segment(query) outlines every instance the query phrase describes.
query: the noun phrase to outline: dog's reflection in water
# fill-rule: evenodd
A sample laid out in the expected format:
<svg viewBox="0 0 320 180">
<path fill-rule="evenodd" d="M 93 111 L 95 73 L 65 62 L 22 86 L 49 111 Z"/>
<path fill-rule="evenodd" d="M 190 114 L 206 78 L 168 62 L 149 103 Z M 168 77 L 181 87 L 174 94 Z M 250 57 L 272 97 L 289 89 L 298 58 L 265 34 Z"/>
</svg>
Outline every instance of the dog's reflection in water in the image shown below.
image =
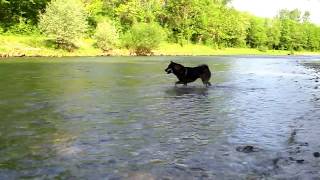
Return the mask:
<svg viewBox="0 0 320 180">
<path fill-rule="evenodd" d="M 176 87 L 172 87 L 166 90 L 166 94 L 167 94 L 171 96 L 177 96 L 192 95 L 196 95 L 207 96 L 209 88 L 203 87 L 194 87 L 190 86 L 184 87 L 180 87 L 174 86 Z"/>
</svg>

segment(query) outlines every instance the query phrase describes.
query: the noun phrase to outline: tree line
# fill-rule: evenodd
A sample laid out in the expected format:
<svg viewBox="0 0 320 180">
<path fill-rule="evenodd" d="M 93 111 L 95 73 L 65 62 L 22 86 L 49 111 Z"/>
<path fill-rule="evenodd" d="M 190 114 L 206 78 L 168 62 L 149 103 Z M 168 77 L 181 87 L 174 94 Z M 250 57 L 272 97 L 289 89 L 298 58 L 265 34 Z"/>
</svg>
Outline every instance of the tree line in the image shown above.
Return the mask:
<svg viewBox="0 0 320 180">
<path fill-rule="evenodd" d="M 182 46 L 189 43 L 199 43 L 217 48 L 232 47 L 244 47 L 257 48 L 263 51 L 268 49 L 283 50 L 305 50 L 316 51 L 320 50 L 320 27 L 310 22 L 310 12 L 301 12 L 297 9 L 293 10 L 282 10 L 273 18 L 260 18 L 244 12 L 240 12 L 228 6 L 229 0 L 51 0 L 0 0 L 0 33 L 24 34 L 41 33 L 54 37 L 59 48 L 73 49 L 73 40 L 82 36 L 90 37 L 97 40 L 96 45 L 105 51 L 121 46 L 134 49 L 138 54 L 150 53 L 151 49 L 156 47 L 162 40 L 172 43 L 178 43 Z"/>
</svg>

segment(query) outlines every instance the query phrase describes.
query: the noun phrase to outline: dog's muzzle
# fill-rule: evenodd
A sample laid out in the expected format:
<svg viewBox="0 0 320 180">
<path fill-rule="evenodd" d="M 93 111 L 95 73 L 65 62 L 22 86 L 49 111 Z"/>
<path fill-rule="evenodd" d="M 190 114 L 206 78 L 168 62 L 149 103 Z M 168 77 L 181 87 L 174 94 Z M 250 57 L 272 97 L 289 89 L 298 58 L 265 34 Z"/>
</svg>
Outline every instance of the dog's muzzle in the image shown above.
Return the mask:
<svg viewBox="0 0 320 180">
<path fill-rule="evenodd" d="M 168 68 L 164 70 L 168 73 L 166 74 L 168 74 L 172 73 L 172 69 L 170 68 Z"/>
</svg>

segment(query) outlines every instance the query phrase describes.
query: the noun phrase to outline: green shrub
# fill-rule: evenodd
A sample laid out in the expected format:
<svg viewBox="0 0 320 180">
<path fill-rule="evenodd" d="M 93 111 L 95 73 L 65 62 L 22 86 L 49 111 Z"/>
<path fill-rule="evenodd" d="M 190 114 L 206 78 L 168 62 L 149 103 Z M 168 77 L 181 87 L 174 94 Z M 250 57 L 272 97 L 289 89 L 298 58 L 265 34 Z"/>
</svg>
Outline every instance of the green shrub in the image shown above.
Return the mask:
<svg viewBox="0 0 320 180">
<path fill-rule="evenodd" d="M 31 21 L 24 18 L 20 18 L 18 23 L 10 27 L 9 28 L 7 32 L 7 33 L 12 34 L 14 34 L 29 35 L 34 34 L 39 34 L 39 32 L 38 28 L 34 25 L 32 25 Z"/>
<path fill-rule="evenodd" d="M 287 55 L 294 55 L 295 53 L 294 49 L 290 49 L 289 51 L 291 52 Z"/>
<path fill-rule="evenodd" d="M 262 52 L 267 52 L 268 48 L 267 46 L 260 46 L 259 45 L 258 50 Z"/>
<path fill-rule="evenodd" d="M 80 0 L 67 0 L 69 1 L 61 0 L 53 0 L 47 5 L 46 12 L 40 16 L 40 29 L 44 31 L 47 35 L 52 36 L 56 39 L 56 42 L 59 48 L 66 49 L 70 51 L 76 48 L 74 44 L 76 39 L 82 37 L 87 29 L 87 24 L 85 10 L 83 4 Z"/>
<path fill-rule="evenodd" d="M 165 35 L 164 31 L 161 27 L 161 26 L 155 23 L 137 23 L 132 26 L 131 30 L 124 35 L 123 40 L 123 45 L 127 48 L 134 50 L 134 52 L 138 55 L 147 55 L 152 53 L 152 49 L 153 49 L 157 48 L 160 44 L 163 39 L 164 41 Z"/>
<path fill-rule="evenodd" d="M 98 23 L 94 37 L 96 41 L 96 45 L 101 49 L 104 51 L 108 51 L 114 49 L 117 45 L 119 41 L 119 35 L 114 25 L 108 21 L 107 22 L 106 20 L 99 23 Z"/>
</svg>

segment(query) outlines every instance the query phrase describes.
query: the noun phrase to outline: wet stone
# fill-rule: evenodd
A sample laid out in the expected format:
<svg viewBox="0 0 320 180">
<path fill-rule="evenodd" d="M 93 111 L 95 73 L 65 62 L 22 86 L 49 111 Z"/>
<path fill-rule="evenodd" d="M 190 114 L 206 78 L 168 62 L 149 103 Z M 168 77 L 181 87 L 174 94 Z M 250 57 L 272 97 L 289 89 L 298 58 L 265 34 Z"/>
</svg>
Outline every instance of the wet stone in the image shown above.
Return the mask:
<svg viewBox="0 0 320 180">
<path fill-rule="evenodd" d="M 320 153 L 318 152 L 314 152 L 313 155 L 314 157 L 319 158 L 320 157 Z"/>
<path fill-rule="evenodd" d="M 278 168 L 286 166 L 289 166 L 294 160 L 295 162 L 295 159 L 291 157 L 288 158 L 284 157 L 279 157 L 274 159 L 273 160 L 273 164 L 274 168 Z"/>
<path fill-rule="evenodd" d="M 290 162 L 291 161 L 292 161 L 296 160 L 292 157 L 289 157 Z"/>
<path fill-rule="evenodd" d="M 161 180 L 172 180 L 172 178 L 170 177 L 161 177 Z"/>
<path fill-rule="evenodd" d="M 151 162 L 150 163 L 154 164 L 163 163 L 164 161 L 160 159 L 153 159 L 149 161 Z"/>
<path fill-rule="evenodd" d="M 304 159 L 300 159 L 298 160 L 295 161 L 300 164 L 304 163 Z"/>
<path fill-rule="evenodd" d="M 210 176 L 207 174 L 203 174 L 202 173 L 201 178 L 208 178 Z"/>
<path fill-rule="evenodd" d="M 307 142 L 303 142 L 305 143 L 299 143 L 300 146 L 309 146 L 309 143 Z"/>
<path fill-rule="evenodd" d="M 256 152 L 259 150 L 257 148 L 250 145 L 245 145 L 247 146 L 240 146 L 235 149 L 239 152 L 248 153 Z"/>
<path fill-rule="evenodd" d="M 177 164 L 177 162 L 174 166 L 175 168 L 180 170 L 184 171 L 189 167 L 187 165 L 183 164 Z"/>
<path fill-rule="evenodd" d="M 204 171 L 206 170 L 200 167 L 191 167 L 190 170 L 195 171 Z"/>
<path fill-rule="evenodd" d="M 115 164 L 116 162 L 116 160 L 112 159 L 108 160 L 108 163 L 111 164 Z"/>
</svg>

